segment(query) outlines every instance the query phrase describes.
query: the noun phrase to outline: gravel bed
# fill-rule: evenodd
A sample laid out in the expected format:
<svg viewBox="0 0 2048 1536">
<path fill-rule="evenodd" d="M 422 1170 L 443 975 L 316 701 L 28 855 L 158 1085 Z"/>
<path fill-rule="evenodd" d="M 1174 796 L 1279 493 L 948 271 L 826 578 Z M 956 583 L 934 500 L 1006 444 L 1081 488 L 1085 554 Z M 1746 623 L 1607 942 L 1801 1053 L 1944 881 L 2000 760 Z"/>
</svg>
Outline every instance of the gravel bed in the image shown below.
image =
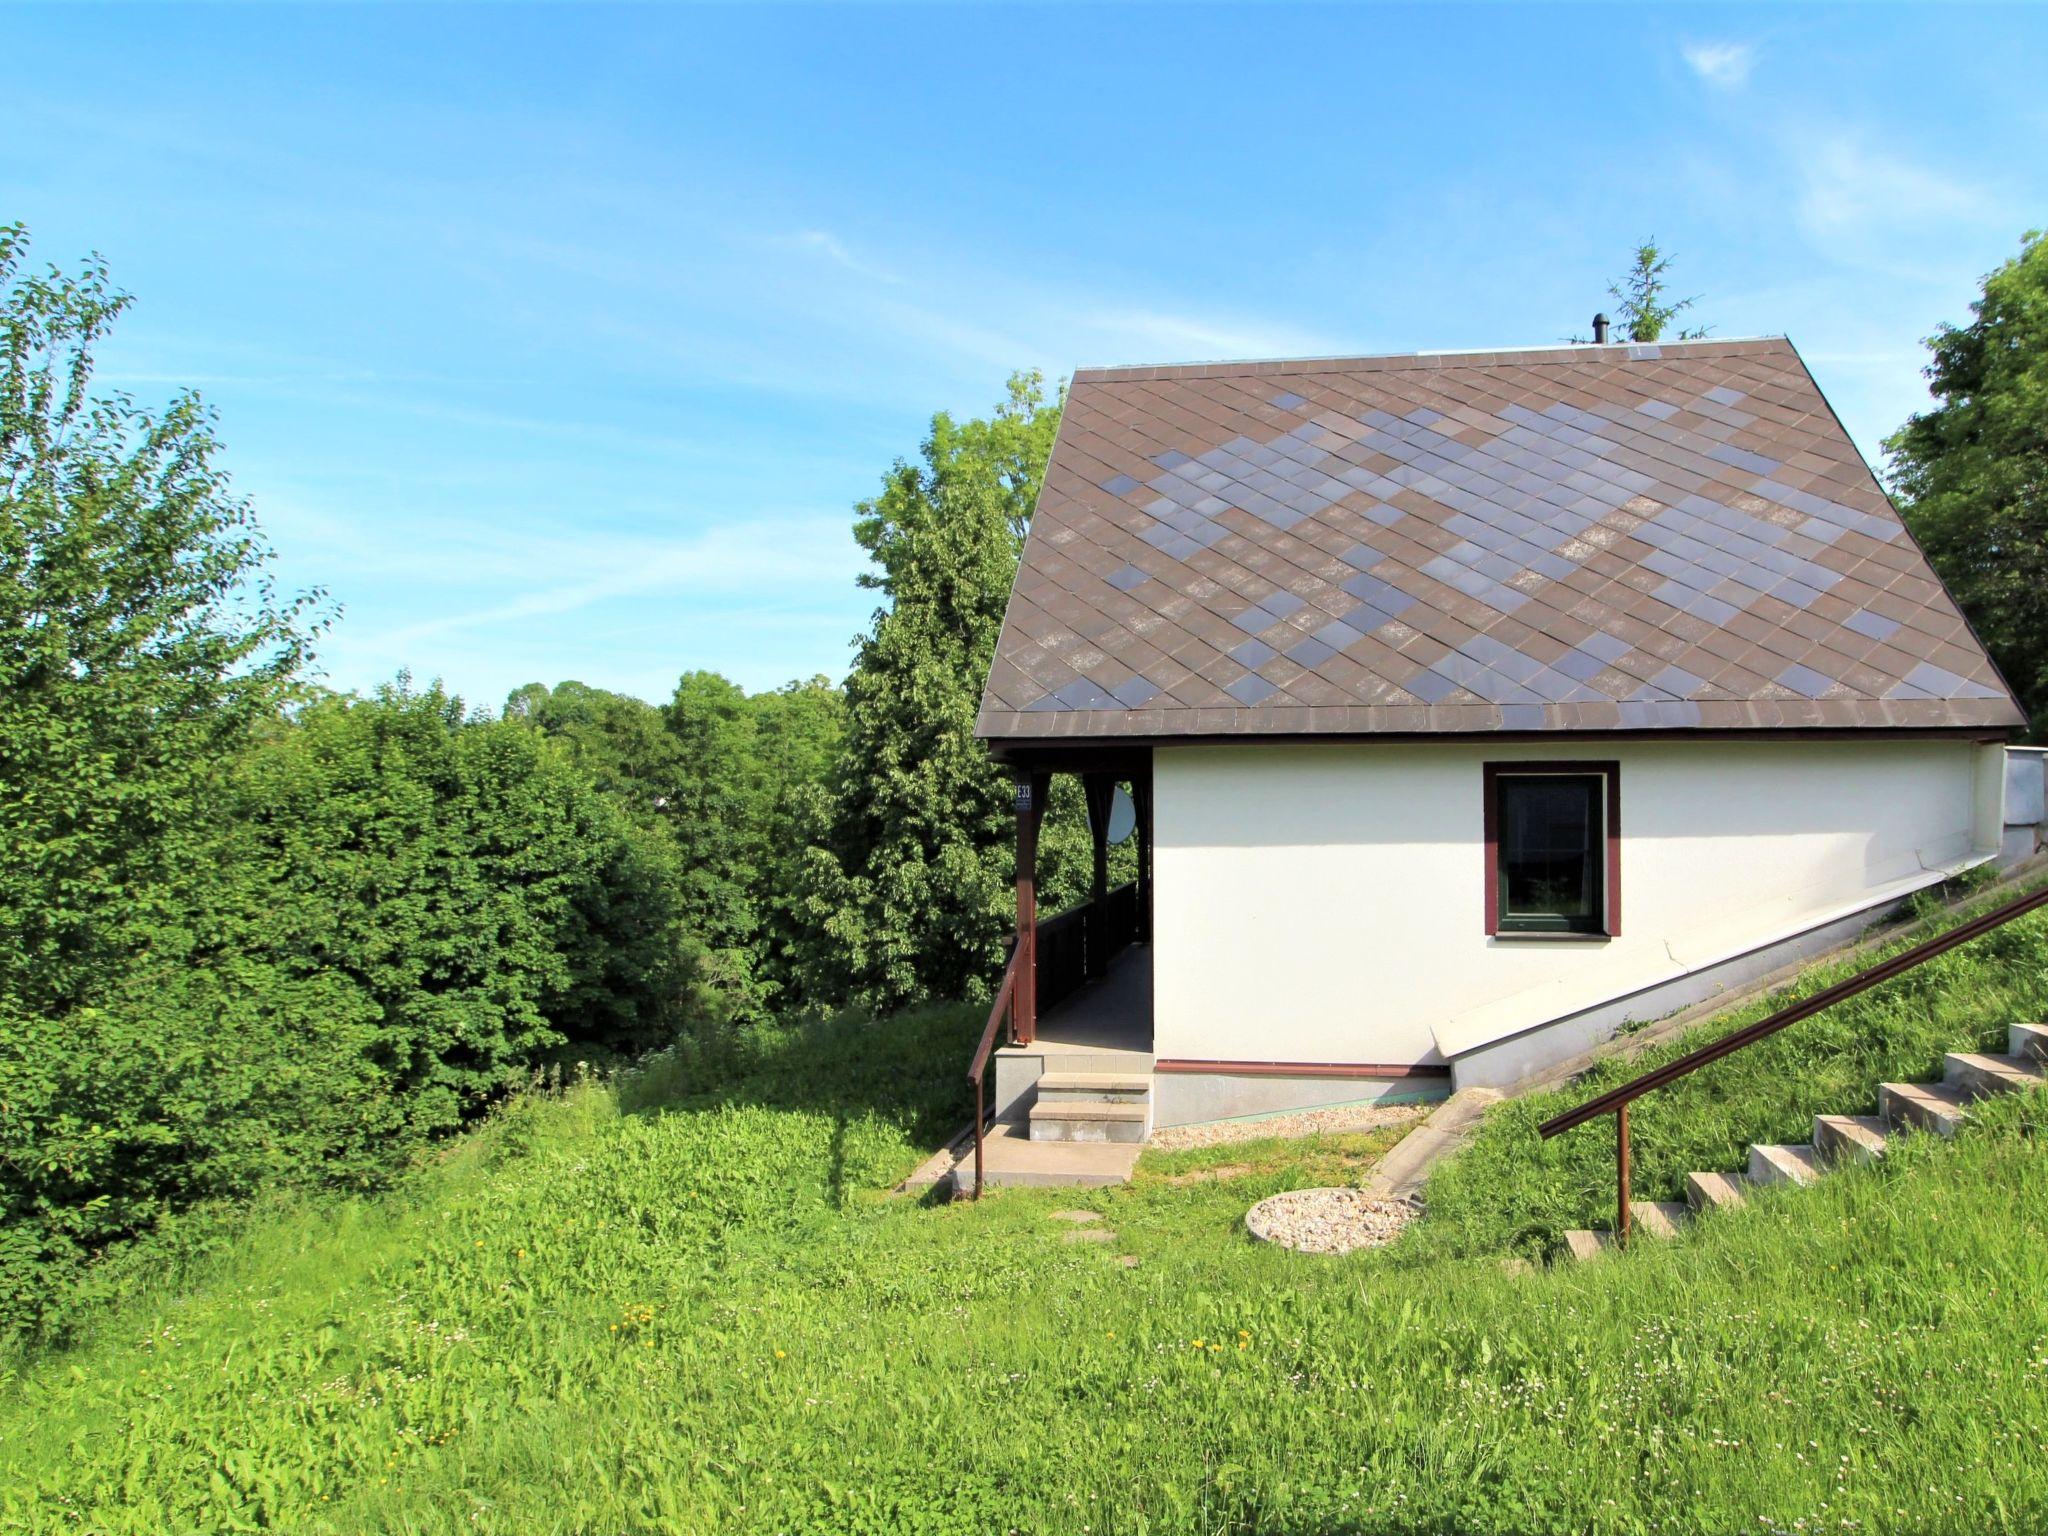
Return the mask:
<svg viewBox="0 0 2048 1536">
<path fill-rule="evenodd" d="M 1394 1106 L 1352 1105 L 1296 1112 L 1255 1119 L 1224 1121 L 1154 1130 L 1148 1145 L 1163 1150 L 1176 1150 L 1268 1138 L 1295 1138 L 1317 1134 L 1358 1132 L 1411 1122 L 1426 1115 L 1436 1106 L 1432 1103 Z"/>
<path fill-rule="evenodd" d="M 1246 1226 L 1254 1237 L 1303 1252 L 1323 1254 L 1342 1254 L 1391 1242 L 1420 1211 L 1411 1201 L 1371 1197 L 1355 1188 L 1328 1187 L 1285 1192 L 1257 1203 L 1246 1215 Z"/>
</svg>

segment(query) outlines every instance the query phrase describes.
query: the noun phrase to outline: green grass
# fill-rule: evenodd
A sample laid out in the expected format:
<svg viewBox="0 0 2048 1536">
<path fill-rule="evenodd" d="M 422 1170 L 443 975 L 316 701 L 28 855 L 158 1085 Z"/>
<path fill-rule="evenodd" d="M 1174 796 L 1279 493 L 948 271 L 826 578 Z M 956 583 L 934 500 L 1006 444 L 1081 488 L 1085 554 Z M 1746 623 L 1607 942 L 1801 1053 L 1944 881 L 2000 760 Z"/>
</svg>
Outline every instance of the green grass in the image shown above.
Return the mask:
<svg viewBox="0 0 2048 1536">
<path fill-rule="evenodd" d="M 0 1530 L 389 1532 L 1430 1532 L 2031 1531 L 2048 1525 L 2048 1170 L 2041 1104 L 2004 1102 L 1954 1145 L 1911 1137 L 1889 1161 L 1708 1219 L 1683 1241 L 1592 1266 L 1513 1274 L 1481 1237 L 1512 1230 L 1467 1188 L 1394 1249 L 1333 1260 L 1281 1253 L 1246 1240 L 1241 1216 L 1265 1192 L 1361 1175 L 1390 1134 L 1257 1142 L 1145 1158 L 1138 1181 L 1120 1190 L 1012 1192 L 953 1207 L 880 1196 L 957 1113 L 960 1063 L 978 1020 L 956 1011 L 751 1042 L 746 1050 L 518 1101 L 379 1201 L 274 1209 L 246 1224 L 240 1244 L 104 1315 L 67 1351 L 15 1359 L 0 1390 Z M 1116 1242 L 1068 1244 L 1053 1210 L 1098 1209 Z M 1489 1127 L 1467 1169 L 1498 1154 Z"/>
</svg>

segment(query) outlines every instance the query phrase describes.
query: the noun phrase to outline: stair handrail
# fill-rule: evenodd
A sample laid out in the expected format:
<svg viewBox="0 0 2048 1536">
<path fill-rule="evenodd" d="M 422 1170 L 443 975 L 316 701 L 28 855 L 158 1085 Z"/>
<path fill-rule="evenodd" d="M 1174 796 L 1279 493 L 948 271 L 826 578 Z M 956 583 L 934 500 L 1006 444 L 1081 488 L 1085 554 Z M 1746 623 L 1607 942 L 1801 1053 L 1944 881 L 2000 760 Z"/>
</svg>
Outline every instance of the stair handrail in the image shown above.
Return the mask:
<svg viewBox="0 0 2048 1536">
<path fill-rule="evenodd" d="M 1641 1075 L 1539 1125 L 1538 1134 L 1545 1141 L 1611 1113 L 1616 1119 L 1617 1208 L 1616 1239 L 1625 1249 L 1631 1231 L 1629 1107 L 1633 1101 L 1849 998 L 1868 990 L 2048 904 L 2048 884 L 2038 890 L 2001 905 L 1861 971 L 1802 1000 L 1783 1007 L 1763 1019 Z"/>
<path fill-rule="evenodd" d="M 983 1187 L 984 1132 L 986 1120 L 984 1082 L 987 1064 L 1002 1026 L 1007 1022 L 1014 1038 L 1014 1000 L 1019 964 L 1024 945 L 1013 935 L 1008 960 L 993 1000 L 989 1016 L 968 1072 L 975 1091 L 975 1108 L 973 1126 L 975 1177 L 974 1198 L 979 1200 Z"/>
</svg>

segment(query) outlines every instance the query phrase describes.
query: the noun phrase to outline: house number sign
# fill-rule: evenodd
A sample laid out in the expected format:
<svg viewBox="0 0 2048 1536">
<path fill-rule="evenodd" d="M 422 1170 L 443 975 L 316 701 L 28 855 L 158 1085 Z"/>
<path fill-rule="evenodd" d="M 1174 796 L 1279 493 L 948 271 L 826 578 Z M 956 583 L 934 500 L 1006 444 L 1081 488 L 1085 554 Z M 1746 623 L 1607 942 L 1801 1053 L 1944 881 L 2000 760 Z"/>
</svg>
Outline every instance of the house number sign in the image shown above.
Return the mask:
<svg viewBox="0 0 2048 1536">
<path fill-rule="evenodd" d="M 1028 779 L 1020 779 L 1015 782 L 1015 808 L 1019 813 L 1029 812 L 1032 808 L 1032 785 Z"/>
</svg>

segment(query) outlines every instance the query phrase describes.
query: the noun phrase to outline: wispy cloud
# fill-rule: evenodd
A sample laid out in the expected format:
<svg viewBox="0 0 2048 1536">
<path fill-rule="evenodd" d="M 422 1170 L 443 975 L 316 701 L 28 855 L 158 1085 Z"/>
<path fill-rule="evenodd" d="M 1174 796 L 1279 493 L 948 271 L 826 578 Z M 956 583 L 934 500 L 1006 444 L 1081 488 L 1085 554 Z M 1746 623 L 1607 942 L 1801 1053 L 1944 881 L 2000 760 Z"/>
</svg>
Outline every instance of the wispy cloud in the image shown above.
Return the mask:
<svg viewBox="0 0 2048 1536">
<path fill-rule="evenodd" d="M 1756 62 L 1756 51 L 1752 44 L 1727 41 L 1687 41 L 1681 45 L 1682 56 L 1693 73 L 1712 88 L 1727 91 L 1738 90 L 1747 83 Z"/>
<path fill-rule="evenodd" d="M 1983 189 L 1958 177 L 1919 165 L 1899 154 L 1847 133 L 1836 133 L 1810 141 L 1799 162 L 1798 219 L 1811 236 L 1826 239 L 1978 218 L 1990 211 L 1991 201 Z"/>
<path fill-rule="evenodd" d="M 819 256 L 851 273 L 881 282 L 893 284 L 902 281 L 895 273 L 861 258 L 838 236 L 826 229 L 812 228 L 787 235 L 772 237 L 769 243 L 780 248 Z"/>
<path fill-rule="evenodd" d="M 501 601 L 357 637 L 365 648 L 396 654 L 425 639 L 462 631 L 501 628 L 575 612 L 612 600 L 659 595 L 688 596 L 699 600 L 742 599 L 745 606 L 775 605 L 790 591 L 848 582 L 860 563 L 844 517 L 791 517 L 716 525 L 678 540 L 628 538 L 537 541 L 526 550 L 528 569 L 573 570 L 576 579 L 545 584 Z M 569 565 L 547 563 L 567 558 Z"/>
<path fill-rule="evenodd" d="M 1325 354 L 1336 349 L 1321 336 L 1302 329 L 1254 320 L 1246 321 L 1142 309 L 1115 309 L 1089 314 L 1085 324 L 1105 342 L 1128 350 L 1084 361 L 1106 363 L 1195 361 Z"/>
</svg>

